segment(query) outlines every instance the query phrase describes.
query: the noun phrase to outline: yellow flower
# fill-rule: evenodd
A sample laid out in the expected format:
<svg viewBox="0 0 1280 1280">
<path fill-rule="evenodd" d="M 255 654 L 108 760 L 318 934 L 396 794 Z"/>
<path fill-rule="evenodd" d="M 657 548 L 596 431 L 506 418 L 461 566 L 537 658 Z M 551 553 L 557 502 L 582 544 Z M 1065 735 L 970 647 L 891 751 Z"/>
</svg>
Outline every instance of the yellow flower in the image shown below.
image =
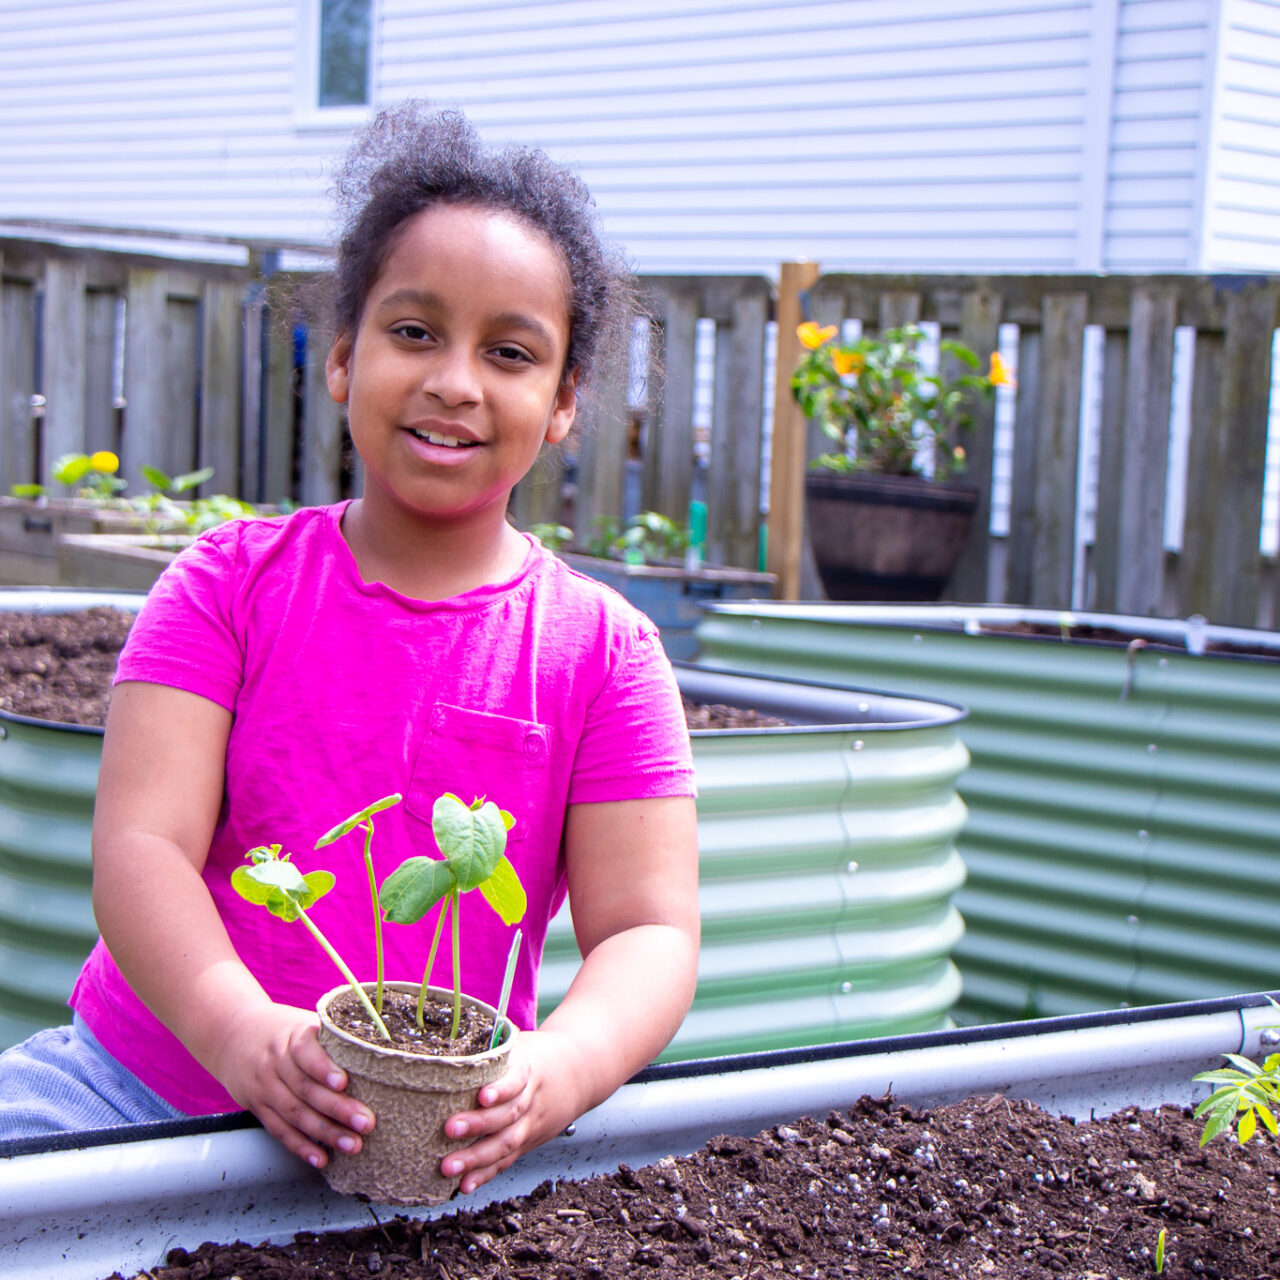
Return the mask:
<svg viewBox="0 0 1280 1280">
<path fill-rule="evenodd" d="M 1003 386 L 1016 387 L 1016 382 L 1009 367 L 998 352 L 993 351 L 990 360 L 989 380 L 992 386 Z"/>
<path fill-rule="evenodd" d="M 118 456 L 110 451 L 102 450 L 94 453 L 89 457 L 90 468 L 94 471 L 104 474 L 114 474 L 118 469 L 120 464 Z"/>
<path fill-rule="evenodd" d="M 806 321 L 798 326 L 797 334 L 803 346 L 812 350 L 817 349 L 836 336 L 838 328 L 834 325 L 822 327 L 811 321 Z"/>
<path fill-rule="evenodd" d="M 860 373 L 865 365 L 865 358 L 860 353 L 840 350 L 833 350 L 830 355 L 837 374 L 843 376 Z"/>
<path fill-rule="evenodd" d="M 964 461 L 966 456 L 966 452 L 963 446 L 956 446 L 953 451 L 953 458 L 957 464 L 962 464 Z"/>
</svg>

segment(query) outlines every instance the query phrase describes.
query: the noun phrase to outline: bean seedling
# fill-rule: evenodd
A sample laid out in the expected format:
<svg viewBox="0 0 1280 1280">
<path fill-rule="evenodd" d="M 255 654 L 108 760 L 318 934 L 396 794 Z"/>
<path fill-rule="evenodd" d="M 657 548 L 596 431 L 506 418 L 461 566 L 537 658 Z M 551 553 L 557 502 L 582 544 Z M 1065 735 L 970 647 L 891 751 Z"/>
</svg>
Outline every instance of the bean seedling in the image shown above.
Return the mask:
<svg viewBox="0 0 1280 1280">
<path fill-rule="evenodd" d="M 426 963 L 416 1009 L 416 1024 L 423 1026 L 426 991 L 446 918 L 451 916 L 454 998 L 450 1039 L 457 1037 L 461 1012 L 460 935 L 459 903 L 461 894 L 477 888 L 506 925 L 516 924 L 525 914 L 527 898 L 516 871 L 505 856 L 507 833 L 516 820 L 492 802 L 479 797 L 469 806 L 449 792 L 436 799 L 432 814 L 433 832 L 443 860 L 417 856 L 405 860 L 381 885 L 381 906 L 388 922 L 415 924 L 436 904 L 444 899 Z"/>
<path fill-rule="evenodd" d="M 237 867 L 230 878 L 235 891 L 248 902 L 266 907 L 272 914 L 289 923 L 300 920 L 333 961 L 371 1017 L 381 1036 L 390 1041 L 391 1036 L 384 1022 L 350 969 L 305 911 L 334 887 L 335 877 L 329 871 L 319 870 L 303 874 L 289 859 L 289 854 L 281 855 L 281 845 L 255 847 L 245 855 L 252 865 Z"/>
<path fill-rule="evenodd" d="M 384 957 L 380 898 L 372 858 L 372 844 L 374 832 L 373 815 L 399 803 L 403 797 L 397 792 L 377 801 L 338 824 L 316 841 L 314 848 L 319 849 L 333 843 L 357 828 L 363 828 L 365 834 L 363 853 L 372 901 L 374 923 L 376 958 L 376 983 L 375 1006 L 380 1015 L 384 1004 Z"/>
</svg>

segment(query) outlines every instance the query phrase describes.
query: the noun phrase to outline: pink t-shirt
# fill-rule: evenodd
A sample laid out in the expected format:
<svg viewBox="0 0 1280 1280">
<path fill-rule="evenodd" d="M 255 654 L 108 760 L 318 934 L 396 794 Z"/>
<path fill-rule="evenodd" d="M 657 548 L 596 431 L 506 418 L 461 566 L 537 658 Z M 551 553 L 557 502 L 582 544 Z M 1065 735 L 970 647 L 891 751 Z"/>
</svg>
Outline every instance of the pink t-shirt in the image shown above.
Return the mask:
<svg viewBox="0 0 1280 1280">
<path fill-rule="evenodd" d="M 375 976 L 372 912 L 360 832 L 315 852 L 318 836 L 380 797 L 399 791 L 405 802 L 376 816 L 373 848 L 378 882 L 410 855 L 439 856 L 430 827 L 432 803 L 443 792 L 491 798 L 517 818 L 506 848 L 530 899 L 510 1011 L 519 1026 L 534 1024 L 538 970 L 548 921 L 564 900 L 566 885 L 561 843 L 567 805 L 694 794 L 692 759 L 678 689 L 653 624 L 616 593 L 573 571 L 535 542 L 514 579 L 439 602 L 421 602 L 362 579 L 339 528 L 345 505 L 305 509 L 281 520 L 240 520 L 212 530 L 176 559 L 149 594 L 119 661 L 116 681 L 147 681 L 185 689 L 232 711 L 224 800 L 202 875 L 238 953 L 274 1000 L 308 1008 L 343 979 L 306 930 L 241 901 L 228 877 L 251 847 L 279 842 L 302 870 L 333 870 L 338 884 L 309 914 L 360 978 Z M 168 1102 L 193 1115 L 237 1109 L 232 1099 L 135 996 L 100 939 L 80 974 L 70 1001 L 105 1048 Z M 463 896 L 463 991 L 495 1004 L 512 934 L 477 892 Z M 437 912 L 415 926 L 384 925 L 387 978 L 420 980 Z M 433 982 L 452 986 L 450 948 L 440 946 Z"/>
</svg>

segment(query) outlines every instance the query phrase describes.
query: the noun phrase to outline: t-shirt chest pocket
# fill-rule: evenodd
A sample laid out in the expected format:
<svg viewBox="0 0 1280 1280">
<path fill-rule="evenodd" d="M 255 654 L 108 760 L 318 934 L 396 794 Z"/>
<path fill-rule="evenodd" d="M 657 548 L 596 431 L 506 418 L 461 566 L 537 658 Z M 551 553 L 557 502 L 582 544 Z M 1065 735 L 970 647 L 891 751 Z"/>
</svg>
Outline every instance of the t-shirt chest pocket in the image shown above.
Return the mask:
<svg viewBox="0 0 1280 1280">
<path fill-rule="evenodd" d="M 408 811 L 429 824 L 434 803 L 443 792 L 452 792 L 467 804 L 480 796 L 511 812 L 517 821 L 508 838 L 509 842 L 525 838 L 540 804 L 545 804 L 546 780 L 550 757 L 550 730 L 537 722 L 439 703 L 431 709 L 415 760 L 405 802 Z"/>
</svg>

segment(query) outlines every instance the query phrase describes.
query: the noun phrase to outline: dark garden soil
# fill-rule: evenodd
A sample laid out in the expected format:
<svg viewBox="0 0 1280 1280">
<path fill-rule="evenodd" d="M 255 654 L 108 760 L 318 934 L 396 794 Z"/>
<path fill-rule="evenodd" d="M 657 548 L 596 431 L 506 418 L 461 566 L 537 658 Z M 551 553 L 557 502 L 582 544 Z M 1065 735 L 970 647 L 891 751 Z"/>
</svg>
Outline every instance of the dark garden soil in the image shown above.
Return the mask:
<svg viewBox="0 0 1280 1280">
<path fill-rule="evenodd" d="M 386 989 L 381 1016 L 390 1034 L 392 1047 L 405 1052 L 428 1056 L 465 1056 L 487 1051 L 493 1029 L 493 1017 L 469 1005 L 462 1005 L 458 1036 L 451 1040 L 449 1036 L 453 1013 L 453 1006 L 429 999 L 424 1006 L 423 1028 L 417 1026 L 416 1013 L 417 995 Z M 342 1030 L 372 1044 L 386 1044 L 359 1000 L 353 993 L 348 992 L 334 998 L 329 1004 L 328 1017 Z"/>
<path fill-rule="evenodd" d="M 1060 1276 L 1074 1280 L 1134 1280 L 1155 1275 L 1159 1231 L 1166 1230 L 1163 1277 L 1260 1280 L 1280 1274 L 1275 1198 L 1280 1162 L 1270 1137 L 1242 1148 L 1222 1137 L 1199 1149 L 1200 1126 L 1184 1109 L 1130 1110 L 1082 1125 L 1051 1117 L 1034 1106 L 993 1095 L 924 1111 L 865 1097 L 849 1111 L 779 1126 L 753 1138 L 719 1137 L 694 1155 L 578 1182 L 541 1185 L 531 1195 L 421 1223 L 401 1218 L 322 1236 L 304 1232 L 286 1245 L 206 1245 L 169 1253 L 168 1264 L 139 1275 L 156 1280 L 284 1280 L 385 1277 L 431 1280 L 586 1280 L 661 1275 L 761 1280 L 765 1277 L 988 1277 L 992 1280 Z"/>
<path fill-rule="evenodd" d="M 82 612 L 44 614 L 0 611 L 0 709 L 28 717 L 61 723 L 101 727 L 105 721 L 117 656 L 134 617 L 129 612 L 99 606 Z M 700 705 L 684 700 L 690 729 L 761 727 L 786 724 L 786 721 L 750 710 L 714 705 Z"/>
</svg>

